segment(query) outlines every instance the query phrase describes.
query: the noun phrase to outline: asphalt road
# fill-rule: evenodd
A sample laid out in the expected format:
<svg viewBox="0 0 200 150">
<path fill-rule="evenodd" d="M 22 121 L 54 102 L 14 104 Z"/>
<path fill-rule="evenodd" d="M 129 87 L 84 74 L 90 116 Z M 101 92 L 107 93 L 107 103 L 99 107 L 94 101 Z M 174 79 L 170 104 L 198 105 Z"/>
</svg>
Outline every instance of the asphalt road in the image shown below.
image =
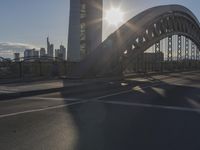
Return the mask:
<svg viewBox="0 0 200 150">
<path fill-rule="evenodd" d="M 75 92 L 71 93 L 64 91 L 49 94 L 10 100 L 0 102 L 0 150 L 135 150 L 153 150 L 157 149 L 162 150 L 200 150 L 200 144 L 200 72 L 192 72 L 190 73 L 178 73 L 174 74 L 133 79 L 129 78 L 122 81 L 110 82 L 100 85 L 94 85 L 90 87 L 83 87 Z"/>
</svg>

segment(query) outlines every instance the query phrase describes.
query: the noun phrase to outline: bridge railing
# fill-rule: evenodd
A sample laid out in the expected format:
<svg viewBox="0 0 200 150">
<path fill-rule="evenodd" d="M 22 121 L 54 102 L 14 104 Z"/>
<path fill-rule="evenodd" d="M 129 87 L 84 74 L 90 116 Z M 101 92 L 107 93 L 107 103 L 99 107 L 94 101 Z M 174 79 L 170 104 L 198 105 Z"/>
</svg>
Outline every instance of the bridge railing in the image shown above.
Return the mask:
<svg viewBox="0 0 200 150">
<path fill-rule="evenodd" d="M 153 62 L 135 62 L 130 65 L 125 71 L 124 69 L 124 74 L 135 73 L 141 73 L 158 72 L 168 72 L 185 71 L 196 70 L 200 70 L 200 61 L 194 60 L 184 60 L 182 61 L 171 61 Z"/>
<path fill-rule="evenodd" d="M 65 61 L 37 61 L 33 62 L 25 61 L 27 62 L 24 61 L 20 62 L 0 62 L 0 80 L 7 79 L 18 79 L 29 78 L 46 77 L 50 77 L 48 78 L 54 77 L 69 76 L 71 72 L 74 67 L 78 65 L 78 63 L 69 62 Z"/>
</svg>

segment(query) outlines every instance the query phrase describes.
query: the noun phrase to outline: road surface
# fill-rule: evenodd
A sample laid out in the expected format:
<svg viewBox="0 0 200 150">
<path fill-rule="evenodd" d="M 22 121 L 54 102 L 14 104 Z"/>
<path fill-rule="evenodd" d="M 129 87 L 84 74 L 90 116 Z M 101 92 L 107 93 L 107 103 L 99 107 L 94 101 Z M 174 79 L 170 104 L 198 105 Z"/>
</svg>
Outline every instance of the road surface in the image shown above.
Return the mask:
<svg viewBox="0 0 200 150">
<path fill-rule="evenodd" d="M 166 75 L 160 75 L 142 78 L 128 78 L 122 81 L 110 82 L 100 85 L 94 85 L 90 87 L 86 87 L 81 90 L 77 88 L 77 92 L 70 93 L 66 91 L 62 91 L 54 93 L 4 101 L 0 101 L 0 149 L 3 150 L 130 150 L 144 150 L 148 149 L 153 150 L 157 149 L 162 150 L 200 150 L 200 87 L 200 72 L 191 72 L 189 73 L 177 73 Z"/>
</svg>

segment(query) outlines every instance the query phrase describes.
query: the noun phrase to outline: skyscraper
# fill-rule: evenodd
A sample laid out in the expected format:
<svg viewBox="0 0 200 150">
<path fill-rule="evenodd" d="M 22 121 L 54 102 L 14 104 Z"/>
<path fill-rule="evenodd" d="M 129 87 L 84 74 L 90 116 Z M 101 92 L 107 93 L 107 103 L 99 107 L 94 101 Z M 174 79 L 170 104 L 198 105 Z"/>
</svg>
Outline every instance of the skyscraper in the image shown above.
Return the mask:
<svg viewBox="0 0 200 150">
<path fill-rule="evenodd" d="M 20 60 L 20 53 L 14 53 L 14 60 L 15 62 L 19 62 Z"/>
<path fill-rule="evenodd" d="M 62 59 L 65 60 L 66 60 L 66 48 L 62 45 L 60 45 L 60 51 L 62 54 Z"/>
<path fill-rule="evenodd" d="M 45 48 L 41 48 L 40 51 L 40 57 L 45 57 L 46 56 L 46 52 Z"/>
<path fill-rule="evenodd" d="M 39 51 L 34 50 L 33 55 L 34 58 L 39 58 Z"/>
<path fill-rule="evenodd" d="M 26 49 L 24 52 L 24 58 L 26 59 L 34 56 L 34 49 Z"/>
<path fill-rule="evenodd" d="M 39 58 L 39 51 L 38 51 L 34 49 L 26 49 L 24 52 L 24 57 L 25 59 L 32 58 Z"/>
<path fill-rule="evenodd" d="M 55 52 L 55 57 L 61 59 L 62 60 L 66 60 L 66 48 L 62 45 L 60 45 L 60 49 L 56 49 Z"/>
<path fill-rule="evenodd" d="M 69 27 L 68 48 L 67 60 L 72 61 L 76 62 L 79 61 L 83 58 L 93 50 L 99 45 L 101 44 L 102 40 L 102 26 L 103 6 L 103 0 L 71 0 L 70 3 L 70 22 Z"/>
<path fill-rule="evenodd" d="M 53 57 L 54 55 L 54 45 L 49 42 L 49 37 L 47 37 L 47 54 L 49 57 Z"/>
</svg>

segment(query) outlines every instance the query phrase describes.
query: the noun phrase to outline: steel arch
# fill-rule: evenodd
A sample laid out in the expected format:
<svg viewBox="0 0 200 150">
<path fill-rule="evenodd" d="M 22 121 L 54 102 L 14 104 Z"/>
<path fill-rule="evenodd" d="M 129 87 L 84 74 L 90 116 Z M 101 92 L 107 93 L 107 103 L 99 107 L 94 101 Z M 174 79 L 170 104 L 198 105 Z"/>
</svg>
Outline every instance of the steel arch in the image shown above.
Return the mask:
<svg viewBox="0 0 200 150">
<path fill-rule="evenodd" d="M 151 8 L 139 14 L 131 19 L 114 32 L 96 49 L 82 61 L 79 68 L 74 72 L 82 76 L 94 75 L 99 76 L 109 74 L 118 74 L 122 73 L 120 62 L 123 56 L 125 51 L 128 55 L 130 60 L 135 58 L 140 53 L 146 50 L 155 43 L 164 38 L 168 36 L 176 35 L 182 35 L 190 39 L 200 48 L 200 24 L 198 20 L 192 12 L 188 9 L 183 6 L 177 5 L 165 5 Z"/>
</svg>

